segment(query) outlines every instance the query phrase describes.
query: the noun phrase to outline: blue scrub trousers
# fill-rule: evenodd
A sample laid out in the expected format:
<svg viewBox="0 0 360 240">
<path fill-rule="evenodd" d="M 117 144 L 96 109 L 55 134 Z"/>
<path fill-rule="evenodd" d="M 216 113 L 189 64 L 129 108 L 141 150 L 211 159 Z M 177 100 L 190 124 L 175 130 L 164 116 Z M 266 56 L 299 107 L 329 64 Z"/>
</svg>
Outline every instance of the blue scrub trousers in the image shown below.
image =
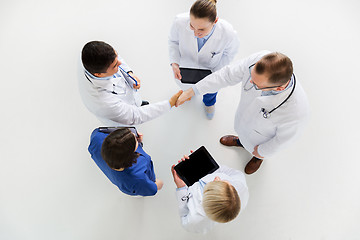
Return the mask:
<svg viewBox="0 0 360 240">
<path fill-rule="evenodd" d="M 203 95 L 203 102 L 205 105 L 206 106 L 211 106 L 215 104 L 216 102 L 216 100 L 217 92 L 215 93 L 210 93 Z"/>
</svg>

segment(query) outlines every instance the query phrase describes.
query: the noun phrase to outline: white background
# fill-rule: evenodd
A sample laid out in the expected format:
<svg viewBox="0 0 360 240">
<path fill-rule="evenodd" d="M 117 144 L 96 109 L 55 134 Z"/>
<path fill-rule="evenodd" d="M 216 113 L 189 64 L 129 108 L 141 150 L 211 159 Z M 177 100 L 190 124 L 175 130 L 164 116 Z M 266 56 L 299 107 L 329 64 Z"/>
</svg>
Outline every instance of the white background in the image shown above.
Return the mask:
<svg viewBox="0 0 360 240">
<path fill-rule="evenodd" d="M 232 223 L 220 225 L 206 236 L 187 233 L 180 225 L 170 166 L 190 150 L 205 145 L 218 162 L 242 170 L 251 156 L 244 150 L 221 146 L 218 141 L 222 135 L 234 133 L 233 126 L 234 113 L 240 97 L 240 85 L 220 90 L 216 113 L 212 121 L 206 120 L 199 97 L 157 119 L 139 126 L 139 131 L 144 133 L 145 150 L 152 156 L 158 178 L 163 179 L 166 185 L 155 197 L 132 198 L 120 193 L 95 165 L 87 151 L 91 131 L 102 124 L 82 105 L 77 86 L 78 63 L 81 49 L 87 41 L 102 40 L 110 43 L 127 62 L 142 81 L 141 93 L 144 99 L 155 102 L 169 98 L 177 89 L 168 61 L 167 36 L 174 16 L 179 13 L 189 11 L 192 0 L 129 1 L 121 0 L 5 1 L 0 2 L 0 29 L 1 129 L 0 140 L 1 159 L 0 174 L 0 239 L 108 239 L 231 239 L 264 240 L 360 239 L 359 224 L 360 220 L 359 153 L 359 101 L 357 97 L 359 90 L 360 46 L 360 4 L 358 0 L 296 1 L 289 0 L 257 1 L 218 0 L 218 15 L 231 23 L 237 31 L 241 44 L 236 60 L 263 49 L 283 52 L 293 60 L 296 76 L 307 92 L 311 106 L 311 119 L 305 131 L 295 144 L 271 158 L 266 159 L 258 172 L 247 177 L 250 194 L 249 204 L 243 213 Z"/>
</svg>

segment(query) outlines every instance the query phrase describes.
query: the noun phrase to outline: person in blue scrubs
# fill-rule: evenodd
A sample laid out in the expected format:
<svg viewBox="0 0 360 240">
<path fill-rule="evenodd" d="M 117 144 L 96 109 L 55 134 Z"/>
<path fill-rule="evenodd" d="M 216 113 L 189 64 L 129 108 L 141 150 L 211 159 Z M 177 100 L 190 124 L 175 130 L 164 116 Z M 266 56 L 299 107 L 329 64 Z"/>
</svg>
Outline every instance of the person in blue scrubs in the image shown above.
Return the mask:
<svg viewBox="0 0 360 240">
<path fill-rule="evenodd" d="M 113 184 L 117 186 L 122 192 L 129 195 L 152 196 L 156 194 L 158 190 L 162 189 L 163 183 L 161 180 L 156 179 L 151 158 L 143 149 L 140 143 L 142 142 L 143 135 L 141 134 L 137 137 L 127 128 L 120 128 L 110 133 L 111 134 L 103 132 L 97 128 L 92 132 L 90 142 L 88 149 L 92 158 L 101 170 Z"/>
</svg>

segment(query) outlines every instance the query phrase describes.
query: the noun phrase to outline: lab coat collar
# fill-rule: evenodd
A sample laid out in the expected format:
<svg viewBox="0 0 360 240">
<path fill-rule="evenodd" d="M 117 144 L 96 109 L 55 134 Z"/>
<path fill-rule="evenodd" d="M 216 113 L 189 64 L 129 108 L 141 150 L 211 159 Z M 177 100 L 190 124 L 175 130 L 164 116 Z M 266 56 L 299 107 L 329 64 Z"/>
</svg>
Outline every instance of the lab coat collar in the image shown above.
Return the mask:
<svg viewBox="0 0 360 240">
<path fill-rule="evenodd" d="M 225 180 L 229 182 L 233 185 L 231 177 L 223 173 L 216 172 L 207 175 L 200 180 L 204 181 L 206 184 L 215 180 L 214 179 L 217 175 L 221 180 Z"/>
<path fill-rule="evenodd" d="M 265 108 L 273 108 L 277 106 L 283 101 L 285 100 L 292 90 L 293 88 L 291 87 L 284 90 L 276 95 L 261 96 L 257 97 L 258 101 L 260 101 L 260 104 Z M 288 100 L 289 101 L 291 98 Z"/>
<path fill-rule="evenodd" d="M 209 36 L 211 34 L 211 38 L 207 39 L 210 41 L 212 39 L 220 39 L 221 37 L 220 30 L 217 23 L 213 26 L 212 32 L 210 33 L 209 32 Z"/>
<path fill-rule="evenodd" d="M 121 78 L 121 75 L 118 76 L 120 77 L 115 78 L 112 76 L 108 78 L 110 79 L 100 78 L 93 78 L 85 72 L 85 77 L 89 79 L 94 86 L 104 88 L 108 88 L 110 85 L 110 88 L 113 84 L 113 80 L 119 78 Z"/>
<path fill-rule="evenodd" d="M 113 76 L 105 77 L 102 78 L 98 77 L 95 76 L 85 69 L 84 70 L 85 72 L 90 78 L 98 80 L 111 80 L 109 79 L 113 78 Z"/>
<path fill-rule="evenodd" d="M 294 80 L 294 75 L 292 75 L 289 83 L 285 89 L 281 91 L 277 91 L 273 90 L 269 91 L 264 91 L 262 92 L 262 96 L 266 96 L 275 95 L 279 94 L 287 90 L 293 86 Z"/>
</svg>

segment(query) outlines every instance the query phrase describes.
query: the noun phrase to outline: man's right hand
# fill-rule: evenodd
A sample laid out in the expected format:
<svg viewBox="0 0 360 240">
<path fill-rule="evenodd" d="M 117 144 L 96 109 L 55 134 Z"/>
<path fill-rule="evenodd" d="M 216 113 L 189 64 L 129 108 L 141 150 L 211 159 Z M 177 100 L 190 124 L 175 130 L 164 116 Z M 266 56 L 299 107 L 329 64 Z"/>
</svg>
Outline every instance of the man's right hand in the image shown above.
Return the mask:
<svg viewBox="0 0 360 240">
<path fill-rule="evenodd" d="M 171 65 L 174 73 L 174 77 L 179 80 L 183 79 L 182 78 L 179 67 L 180 66 L 176 63 L 172 63 Z"/>
<path fill-rule="evenodd" d="M 191 88 L 187 89 L 185 92 L 184 91 L 181 95 L 177 100 L 176 104 L 174 105 L 177 107 L 181 105 L 185 102 L 191 100 L 191 99 L 195 94 L 193 89 Z"/>
<path fill-rule="evenodd" d="M 176 103 L 179 97 L 183 92 L 181 89 L 179 92 L 175 94 L 170 98 L 169 102 L 171 106 L 171 107 L 175 106 Z"/>
</svg>

